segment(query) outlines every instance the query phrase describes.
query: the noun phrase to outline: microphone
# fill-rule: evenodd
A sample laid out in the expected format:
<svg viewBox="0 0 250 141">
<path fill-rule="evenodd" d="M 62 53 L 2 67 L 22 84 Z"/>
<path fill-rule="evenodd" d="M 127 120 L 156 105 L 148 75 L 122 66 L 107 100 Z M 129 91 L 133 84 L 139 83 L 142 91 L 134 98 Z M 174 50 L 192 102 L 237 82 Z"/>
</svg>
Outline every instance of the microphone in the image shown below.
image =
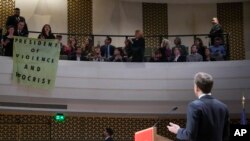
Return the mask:
<svg viewBox="0 0 250 141">
<path fill-rule="evenodd" d="M 178 107 L 173 107 L 169 112 L 168 110 L 167 114 L 170 114 L 178 109 Z M 161 119 L 159 118 L 157 122 L 152 126 L 155 127 L 160 123 Z"/>
</svg>

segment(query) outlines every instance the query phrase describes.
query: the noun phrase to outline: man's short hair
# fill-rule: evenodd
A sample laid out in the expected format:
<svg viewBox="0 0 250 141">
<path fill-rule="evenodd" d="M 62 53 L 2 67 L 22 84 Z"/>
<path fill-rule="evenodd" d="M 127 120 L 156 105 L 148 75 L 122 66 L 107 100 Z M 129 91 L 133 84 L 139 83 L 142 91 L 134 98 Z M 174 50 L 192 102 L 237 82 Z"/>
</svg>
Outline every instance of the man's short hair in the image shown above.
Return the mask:
<svg viewBox="0 0 250 141">
<path fill-rule="evenodd" d="M 110 41 L 111 44 L 112 40 L 112 39 L 109 35 L 108 37 L 107 35 L 106 40 Z"/>
<path fill-rule="evenodd" d="M 112 136 L 113 134 L 113 130 L 110 128 L 106 128 L 106 132 L 110 135 L 108 136 Z"/>
<path fill-rule="evenodd" d="M 202 72 L 200 72 L 196 74 L 194 78 L 194 82 L 199 89 L 204 93 L 206 94 L 211 93 L 211 92 L 213 85 L 213 77 L 209 74 Z"/>
<path fill-rule="evenodd" d="M 16 8 L 13 10 L 17 10 L 20 11 L 20 8 Z"/>
</svg>

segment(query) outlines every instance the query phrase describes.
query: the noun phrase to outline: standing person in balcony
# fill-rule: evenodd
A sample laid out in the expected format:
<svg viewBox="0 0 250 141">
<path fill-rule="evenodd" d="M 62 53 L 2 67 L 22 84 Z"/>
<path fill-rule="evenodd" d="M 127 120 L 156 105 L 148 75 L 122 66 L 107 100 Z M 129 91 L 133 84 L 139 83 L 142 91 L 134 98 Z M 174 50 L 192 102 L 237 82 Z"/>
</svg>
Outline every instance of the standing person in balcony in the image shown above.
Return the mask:
<svg viewBox="0 0 250 141">
<path fill-rule="evenodd" d="M 125 46 L 124 49 L 124 53 L 127 59 L 127 61 L 129 61 L 130 63 L 132 56 L 132 44 L 131 40 L 127 39 L 129 38 L 127 36 L 124 42 Z"/>
<path fill-rule="evenodd" d="M 204 46 L 203 41 L 202 42 L 201 38 L 196 38 L 194 41 L 194 45 L 196 46 L 198 51 L 197 51 L 201 56 L 202 54 L 203 60 L 205 57 L 205 50 L 206 46 Z"/>
<path fill-rule="evenodd" d="M 198 50 L 196 45 L 193 45 L 191 48 L 191 54 L 186 57 L 186 61 L 189 62 L 199 62 L 203 61 L 203 57 L 198 53 Z"/>
<path fill-rule="evenodd" d="M 5 51 L 4 54 L 4 56 L 11 56 L 12 58 L 13 54 L 13 45 L 14 37 L 14 33 L 15 29 L 14 31 L 14 26 L 10 26 L 7 28 L 7 32 L 3 37 L 1 41 L 2 44 Z"/>
<path fill-rule="evenodd" d="M 112 38 L 108 36 L 107 36 L 104 43 L 106 43 L 102 46 L 101 47 L 101 56 L 105 58 L 105 60 L 109 60 L 114 54 L 114 50 L 115 48 L 112 44 L 111 46 L 112 40 Z"/>
<path fill-rule="evenodd" d="M 188 55 L 188 50 L 186 46 L 182 45 L 182 43 L 181 38 L 177 37 L 176 37 L 174 41 L 175 46 L 172 48 L 172 55 L 174 55 L 174 50 L 175 48 L 179 48 L 181 52 L 181 55 L 185 57 Z"/>
<path fill-rule="evenodd" d="M 49 24 L 45 24 L 42 29 L 41 33 L 39 34 L 38 39 L 55 39 L 55 37 L 53 33 L 52 34 L 51 26 Z"/>
<path fill-rule="evenodd" d="M 171 57 L 171 56 L 170 41 L 167 39 L 163 39 L 160 47 L 158 48 L 161 53 L 162 57 L 162 61 L 167 62 L 165 61 L 169 62 Z"/>
<path fill-rule="evenodd" d="M 20 16 L 20 9 L 19 8 L 15 8 L 14 11 L 14 15 L 8 17 L 6 23 L 6 28 L 8 28 L 10 26 L 17 27 L 19 22 L 19 21 L 23 21 L 25 23 L 24 28 L 24 30 L 28 31 L 28 26 L 27 25 L 24 17 Z"/>
<path fill-rule="evenodd" d="M 173 62 L 186 62 L 186 57 L 182 55 L 181 54 L 181 49 L 176 47 L 175 49 L 174 47 L 174 56 L 171 57 L 170 61 Z"/>
<path fill-rule="evenodd" d="M 223 41 L 223 34 L 222 36 L 223 32 L 224 32 L 222 27 L 219 23 L 219 21 L 217 17 L 213 17 L 211 23 L 212 21 L 212 25 L 213 25 L 210 31 L 209 38 L 210 36 L 211 41 L 211 45 L 214 45 L 215 43 L 215 38 L 218 37 L 220 37 Z"/>
<path fill-rule="evenodd" d="M 144 60 L 145 44 L 145 40 L 143 36 L 143 32 L 139 30 L 136 30 L 135 33 L 135 38 L 132 39 L 132 62 L 143 62 Z"/>
</svg>

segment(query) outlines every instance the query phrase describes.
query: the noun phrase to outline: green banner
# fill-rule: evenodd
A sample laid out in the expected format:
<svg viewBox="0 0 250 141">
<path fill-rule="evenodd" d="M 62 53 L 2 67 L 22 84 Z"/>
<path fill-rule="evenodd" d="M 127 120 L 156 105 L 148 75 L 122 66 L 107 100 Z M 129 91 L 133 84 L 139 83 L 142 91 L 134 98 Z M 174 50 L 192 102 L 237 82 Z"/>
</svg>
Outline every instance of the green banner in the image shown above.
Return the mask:
<svg viewBox="0 0 250 141">
<path fill-rule="evenodd" d="M 35 39 L 23 37 L 14 37 L 14 41 L 13 64 L 13 81 L 19 84 L 29 86 L 36 88 L 52 89 L 55 85 L 56 76 L 58 64 L 60 49 L 60 45 L 57 40 L 53 39 L 54 40 L 49 40 Z"/>
</svg>

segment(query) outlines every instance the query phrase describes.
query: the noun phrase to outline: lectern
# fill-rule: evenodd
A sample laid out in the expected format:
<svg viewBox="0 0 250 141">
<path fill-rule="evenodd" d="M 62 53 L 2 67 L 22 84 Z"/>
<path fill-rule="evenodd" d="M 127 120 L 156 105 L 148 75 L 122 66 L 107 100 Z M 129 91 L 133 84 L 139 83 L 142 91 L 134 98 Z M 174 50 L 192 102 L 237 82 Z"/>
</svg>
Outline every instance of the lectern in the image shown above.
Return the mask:
<svg viewBox="0 0 250 141">
<path fill-rule="evenodd" d="M 135 133 L 135 141 L 173 141 L 165 137 L 161 136 L 157 134 L 157 129 L 156 127 L 153 127 L 139 131 Z"/>
</svg>

